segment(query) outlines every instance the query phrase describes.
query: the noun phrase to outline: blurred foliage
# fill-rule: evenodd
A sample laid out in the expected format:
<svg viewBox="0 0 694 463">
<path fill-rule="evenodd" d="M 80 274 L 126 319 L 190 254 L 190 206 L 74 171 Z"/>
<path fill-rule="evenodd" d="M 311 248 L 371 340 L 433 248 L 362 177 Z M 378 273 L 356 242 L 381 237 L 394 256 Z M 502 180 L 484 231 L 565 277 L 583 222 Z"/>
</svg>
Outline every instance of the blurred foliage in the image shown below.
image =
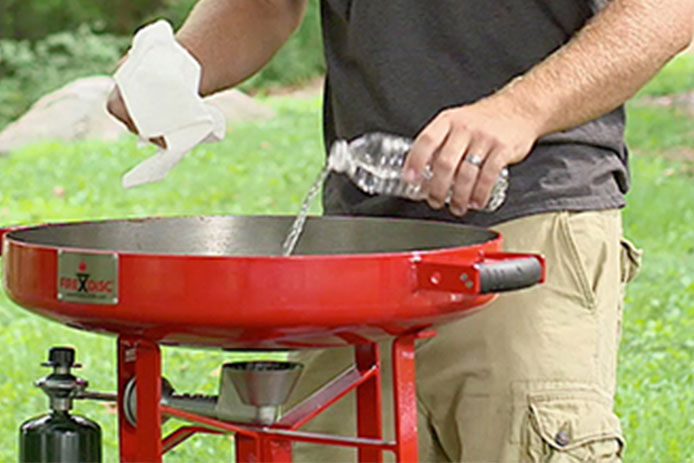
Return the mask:
<svg viewBox="0 0 694 463">
<path fill-rule="evenodd" d="M 20 115 L 33 103 L 43 95 L 60 87 L 77 78 L 97 74 L 107 74 L 113 71 L 117 62 L 127 48 L 129 39 L 107 34 L 96 35 L 85 26 L 81 26 L 74 32 L 56 33 L 36 42 L 8 40 L 0 40 L 0 127 Z"/>
<path fill-rule="evenodd" d="M 97 32 L 99 24 L 92 19 L 105 17 L 105 13 L 88 9 L 83 22 L 70 32 L 57 32 L 36 40 L 2 39 L 4 33 L 0 33 L 0 129 L 21 115 L 40 97 L 78 78 L 100 74 L 112 74 L 120 58 L 126 51 L 130 42 L 130 34 L 121 36 L 111 33 Z M 262 91 L 270 87 L 298 84 L 324 72 L 324 64 L 319 19 L 318 2 L 312 1 L 300 28 L 263 70 L 240 87 L 247 91 Z M 157 16 L 166 18 L 176 26 L 180 25 L 194 2 L 174 0 L 163 0 L 159 2 L 165 14 L 147 16 L 143 21 L 153 20 Z M 8 3 L 14 5 L 13 0 L 0 0 L 0 23 L 8 20 L 1 13 Z M 51 14 L 49 6 L 61 1 L 45 1 L 47 10 L 40 10 L 42 15 Z M 35 3 L 37 9 L 40 2 L 27 1 L 27 5 Z M 19 2 L 12 8 L 21 9 Z M 112 2 L 119 5 L 125 2 Z"/>
<path fill-rule="evenodd" d="M 179 25 L 196 0 L 21 0 L 0 0 L 0 38 L 7 38 L 37 40 L 57 32 L 74 29 L 83 24 L 88 24 L 94 30 L 122 35 L 131 35 L 138 26 L 154 17 L 169 17 Z"/>
</svg>

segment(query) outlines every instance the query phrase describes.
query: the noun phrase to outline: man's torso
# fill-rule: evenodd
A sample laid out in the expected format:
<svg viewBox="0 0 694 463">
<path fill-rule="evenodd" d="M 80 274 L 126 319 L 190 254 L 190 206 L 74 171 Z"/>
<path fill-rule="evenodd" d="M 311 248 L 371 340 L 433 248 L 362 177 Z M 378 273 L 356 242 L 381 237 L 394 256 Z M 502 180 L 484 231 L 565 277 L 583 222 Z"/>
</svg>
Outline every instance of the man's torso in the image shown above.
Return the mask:
<svg viewBox="0 0 694 463">
<path fill-rule="evenodd" d="M 336 138 L 353 138 L 370 131 L 385 131 L 413 137 L 442 109 L 474 102 L 500 88 L 514 77 L 524 73 L 569 40 L 599 8 L 596 0 L 505 0 L 488 2 L 476 0 L 387 0 L 322 0 L 322 8 L 326 58 L 328 65 L 325 108 L 325 136 L 327 146 Z M 469 213 L 461 221 L 484 226 L 526 215 L 554 210 L 584 210 L 622 207 L 628 186 L 627 155 L 623 140 L 624 112 L 620 109 L 583 126 L 543 138 L 526 160 L 510 169 L 510 184 L 507 202 L 493 214 Z M 445 210 L 435 211 L 426 205 L 390 197 L 372 197 L 364 194 L 343 176 L 332 175 L 326 183 L 324 201 L 326 213 L 380 215 L 460 221 Z"/>
</svg>

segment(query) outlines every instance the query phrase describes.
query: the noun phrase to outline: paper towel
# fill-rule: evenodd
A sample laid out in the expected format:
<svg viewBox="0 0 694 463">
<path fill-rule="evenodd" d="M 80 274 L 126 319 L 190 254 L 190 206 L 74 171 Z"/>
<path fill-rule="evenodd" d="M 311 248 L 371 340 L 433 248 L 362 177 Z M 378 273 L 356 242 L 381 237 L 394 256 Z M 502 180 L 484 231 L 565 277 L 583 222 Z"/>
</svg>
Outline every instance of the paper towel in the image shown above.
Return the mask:
<svg viewBox="0 0 694 463">
<path fill-rule="evenodd" d="M 126 60 L 114 75 L 115 80 L 130 116 L 142 140 L 164 137 L 167 149 L 159 148 L 156 154 L 142 162 L 125 174 L 122 180 L 124 188 L 128 188 L 161 180 L 190 150 L 201 142 L 220 141 L 225 135 L 226 123 L 223 114 L 216 108 L 203 102 L 198 93 L 200 84 L 201 68 L 195 58 L 176 41 L 171 25 L 167 21 L 160 20 L 140 30 L 134 37 L 132 47 Z"/>
</svg>

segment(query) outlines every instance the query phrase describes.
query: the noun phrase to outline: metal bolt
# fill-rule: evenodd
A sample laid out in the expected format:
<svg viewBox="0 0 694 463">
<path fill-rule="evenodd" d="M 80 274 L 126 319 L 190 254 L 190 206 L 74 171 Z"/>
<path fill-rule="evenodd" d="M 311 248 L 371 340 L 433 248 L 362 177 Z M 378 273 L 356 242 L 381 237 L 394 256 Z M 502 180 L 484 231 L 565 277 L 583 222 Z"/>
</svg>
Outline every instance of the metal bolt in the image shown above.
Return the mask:
<svg viewBox="0 0 694 463">
<path fill-rule="evenodd" d="M 567 445 L 571 442 L 571 438 L 568 432 L 567 432 L 563 430 L 557 433 L 555 437 L 555 443 L 561 447 L 565 447 Z"/>
<path fill-rule="evenodd" d="M 471 289 L 473 286 L 473 282 L 471 281 L 467 281 L 465 284 L 465 286 L 469 289 Z"/>
<path fill-rule="evenodd" d="M 460 280 L 464 282 L 468 280 L 469 277 L 468 276 L 466 273 L 464 273 L 460 275 Z"/>
<path fill-rule="evenodd" d="M 435 286 L 440 284 L 442 279 L 442 276 L 440 272 L 433 272 L 430 277 L 430 280 L 431 284 Z"/>
</svg>

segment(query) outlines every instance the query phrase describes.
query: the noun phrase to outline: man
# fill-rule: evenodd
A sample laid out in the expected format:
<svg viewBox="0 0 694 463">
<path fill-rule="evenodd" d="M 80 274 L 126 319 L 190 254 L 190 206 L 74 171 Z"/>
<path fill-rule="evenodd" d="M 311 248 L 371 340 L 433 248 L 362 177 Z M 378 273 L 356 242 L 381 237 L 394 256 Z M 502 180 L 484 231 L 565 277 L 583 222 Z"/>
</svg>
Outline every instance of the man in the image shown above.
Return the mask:
<svg viewBox="0 0 694 463">
<path fill-rule="evenodd" d="M 439 335 L 417 347 L 420 453 L 421 461 L 619 461 L 624 441 L 617 417 L 612 413 L 621 313 L 621 288 L 635 271 L 638 253 L 621 238 L 620 210 L 628 187 L 627 151 L 623 141 L 624 111 L 621 105 L 692 39 L 693 0 L 510 0 L 496 1 L 446 0 L 321 0 L 327 67 L 324 116 L 326 144 L 376 130 L 417 137 L 404 169 L 407 181 L 419 182 L 428 163 L 433 171 L 427 203 L 364 195 L 343 176 L 331 175 L 324 188 L 324 207 L 327 214 L 380 215 L 436 219 L 493 227 L 504 235 L 507 251 L 541 252 L 547 259 L 548 282 L 540 287 L 503 296 L 478 314 L 439 329 Z M 305 6 L 305 0 L 201 0 L 176 37 L 203 64 L 202 95 L 233 86 L 258 71 L 296 28 Z M 313 355 L 299 391 L 304 394 L 349 362 L 349 352 L 330 350 Z M 499 171 L 507 165 L 511 173 L 507 202 L 495 213 L 475 212 L 486 202 Z M 340 401 L 338 410 L 320 417 L 317 427 L 337 431 L 353 428 L 350 403 Z M 350 452 L 326 454 L 326 449 L 298 447 L 296 460 L 329 461 L 352 458 Z M 129 120 L 116 92 L 108 107 L 123 121 Z M 450 189 L 454 191 L 449 207 L 443 203 Z"/>
</svg>

